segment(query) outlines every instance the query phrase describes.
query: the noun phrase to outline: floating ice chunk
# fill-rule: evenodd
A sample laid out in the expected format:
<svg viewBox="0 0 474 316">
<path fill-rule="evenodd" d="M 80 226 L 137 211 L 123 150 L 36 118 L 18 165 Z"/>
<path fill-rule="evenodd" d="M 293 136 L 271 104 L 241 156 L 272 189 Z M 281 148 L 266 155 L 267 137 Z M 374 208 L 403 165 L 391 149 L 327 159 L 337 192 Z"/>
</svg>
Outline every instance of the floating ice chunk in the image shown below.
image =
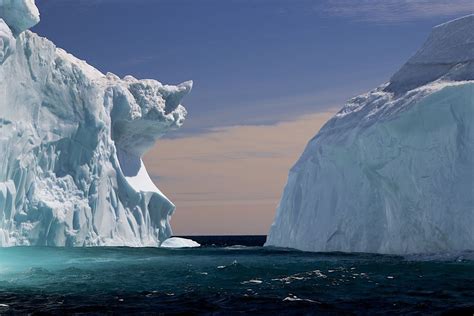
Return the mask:
<svg viewBox="0 0 474 316">
<path fill-rule="evenodd" d="M 250 280 L 241 282 L 241 284 L 261 284 L 264 282 L 261 280 L 256 279 L 252 279 Z"/>
<path fill-rule="evenodd" d="M 306 302 L 311 303 L 322 304 L 318 301 L 317 301 L 309 299 L 304 299 L 300 298 L 295 295 L 290 294 L 289 296 L 284 298 L 283 301 L 288 302 Z"/>
<path fill-rule="evenodd" d="M 166 248 L 192 248 L 198 247 L 202 246 L 198 243 L 190 239 L 181 238 L 177 237 L 173 237 L 166 239 L 161 245 L 161 247 Z"/>
</svg>

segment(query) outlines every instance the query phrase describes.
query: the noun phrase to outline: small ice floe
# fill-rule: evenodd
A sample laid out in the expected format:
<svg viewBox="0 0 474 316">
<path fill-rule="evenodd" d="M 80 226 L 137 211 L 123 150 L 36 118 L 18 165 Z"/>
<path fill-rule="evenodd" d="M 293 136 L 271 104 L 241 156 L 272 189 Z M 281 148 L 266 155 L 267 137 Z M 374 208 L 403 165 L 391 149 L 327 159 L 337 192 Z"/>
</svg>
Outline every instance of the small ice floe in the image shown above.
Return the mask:
<svg viewBox="0 0 474 316">
<path fill-rule="evenodd" d="M 305 279 L 306 278 L 302 276 L 292 275 L 287 277 L 281 278 L 276 278 L 271 280 L 274 281 L 278 281 L 286 283 L 284 284 L 289 284 L 293 281 L 300 281 Z"/>
<path fill-rule="evenodd" d="M 394 276 L 387 276 L 387 279 L 394 279 Z"/>
<path fill-rule="evenodd" d="M 284 284 L 289 284 L 293 281 L 302 281 L 307 279 L 311 279 L 315 277 L 318 278 L 326 278 L 328 277 L 319 270 L 315 270 L 313 271 L 306 272 L 294 274 L 286 277 L 272 279 L 272 281 L 280 281 L 286 283 Z"/>
<path fill-rule="evenodd" d="M 181 238 L 177 237 L 172 237 L 167 239 L 162 243 L 160 247 L 165 248 L 194 248 L 202 246 L 198 243 L 190 239 Z"/>
<path fill-rule="evenodd" d="M 299 298 L 295 295 L 289 294 L 290 295 L 282 300 L 285 301 L 290 301 L 288 302 L 300 301 L 312 303 L 321 304 L 319 301 L 312 300 L 310 299 L 305 299 Z"/>
<path fill-rule="evenodd" d="M 319 270 L 315 270 L 311 272 L 310 271 L 310 275 L 311 275 L 321 278 L 326 278 L 328 277 Z"/>
<path fill-rule="evenodd" d="M 247 246 L 241 245 L 231 245 L 233 246 L 228 246 L 223 249 L 232 249 L 236 250 L 249 248 Z"/>
<path fill-rule="evenodd" d="M 9 308 L 9 305 L 5 304 L 1 304 L 0 302 L 0 308 Z"/>
<path fill-rule="evenodd" d="M 263 283 L 263 281 L 256 279 L 252 279 L 250 280 L 241 282 L 241 284 L 259 284 Z"/>
<path fill-rule="evenodd" d="M 240 264 L 236 261 L 238 260 L 234 260 L 229 266 L 221 265 L 216 267 L 219 269 L 222 269 L 230 267 L 239 265 Z"/>
</svg>

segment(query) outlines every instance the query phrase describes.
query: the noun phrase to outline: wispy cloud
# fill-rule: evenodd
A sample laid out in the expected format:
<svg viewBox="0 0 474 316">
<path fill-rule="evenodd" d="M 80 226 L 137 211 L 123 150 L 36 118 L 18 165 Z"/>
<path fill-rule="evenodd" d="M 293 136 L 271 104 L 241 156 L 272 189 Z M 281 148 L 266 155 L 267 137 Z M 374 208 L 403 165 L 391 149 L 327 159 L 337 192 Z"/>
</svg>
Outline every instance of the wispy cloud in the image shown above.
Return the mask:
<svg viewBox="0 0 474 316">
<path fill-rule="evenodd" d="M 306 143 L 329 118 L 335 114 L 336 108 L 328 111 L 312 113 L 294 120 L 266 126 L 237 126 L 215 129 L 211 132 L 174 139 L 162 139 L 145 157 L 145 164 L 155 183 L 177 205 L 177 211 L 173 216 L 172 222 L 176 234 L 265 234 L 273 219 L 276 206 L 288 175 L 288 170 L 302 152 Z"/>
<path fill-rule="evenodd" d="M 348 17 L 363 21 L 386 22 L 392 22 L 409 21 L 427 18 L 437 17 L 458 16 L 474 13 L 474 1 L 470 0 L 357 0 L 329 0 L 323 4 L 314 6 L 314 10 L 335 16 Z"/>
</svg>

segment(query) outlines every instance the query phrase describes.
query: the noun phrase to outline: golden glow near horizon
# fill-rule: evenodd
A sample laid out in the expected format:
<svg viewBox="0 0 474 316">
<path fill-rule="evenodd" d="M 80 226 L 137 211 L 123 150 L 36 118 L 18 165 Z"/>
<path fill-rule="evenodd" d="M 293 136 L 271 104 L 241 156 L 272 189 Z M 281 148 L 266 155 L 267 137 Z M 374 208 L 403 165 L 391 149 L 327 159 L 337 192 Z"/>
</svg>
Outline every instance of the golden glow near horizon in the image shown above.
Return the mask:
<svg viewBox="0 0 474 316">
<path fill-rule="evenodd" d="M 172 218 L 172 225 L 175 235 L 252 234 L 267 234 L 274 217 L 275 211 L 285 184 L 289 170 L 301 154 L 308 141 L 313 137 L 326 121 L 334 115 L 336 110 L 312 114 L 290 121 L 267 126 L 237 126 L 218 129 L 207 133 L 176 139 L 164 139 L 159 141 L 156 146 L 145 155 L 144 160 L 149 173 L 157 185 L 176 205 L 177 209 Z"/>
</svg>

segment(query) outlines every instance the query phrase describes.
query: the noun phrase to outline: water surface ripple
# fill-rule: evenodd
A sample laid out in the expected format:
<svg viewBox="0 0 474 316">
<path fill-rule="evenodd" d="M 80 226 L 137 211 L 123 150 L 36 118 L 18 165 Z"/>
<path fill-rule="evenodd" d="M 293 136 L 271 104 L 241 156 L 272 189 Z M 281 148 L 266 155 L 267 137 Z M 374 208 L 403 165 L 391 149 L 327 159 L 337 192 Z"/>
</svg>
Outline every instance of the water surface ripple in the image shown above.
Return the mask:
<svg viewBox="0 0 474 316">
<path fill-rule="evenodd" d="M 435 313 L 448 312 L 474 314 L 474 253 L 404 257 L 367 254 L 315 253 L 238 246 L 234 247 L 207 247 L 196 249 L 116 248 L 0 248 L 0 314 L 43 312 L 48 313 L 115 313 L 212 314 L 226 315 L 239 312 L 285 315 L 348 313 L 354 314 L 417 313 Z"/>
</svg>

